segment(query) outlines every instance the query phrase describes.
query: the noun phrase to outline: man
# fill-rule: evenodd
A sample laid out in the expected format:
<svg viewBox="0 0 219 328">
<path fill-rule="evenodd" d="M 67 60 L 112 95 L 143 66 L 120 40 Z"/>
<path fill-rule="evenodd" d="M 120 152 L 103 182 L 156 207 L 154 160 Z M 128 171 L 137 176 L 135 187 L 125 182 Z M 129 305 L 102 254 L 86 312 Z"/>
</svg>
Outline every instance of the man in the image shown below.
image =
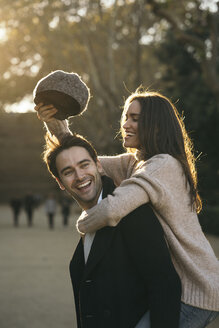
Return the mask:
<svg viewBox="0 0 219 328">
<path fill-rule="evenodd" d="M 31 227 L 33 224 L 33 213 L 35 205 L 34 197 L 32 193 L 30 192 L 28 192 L 24 199 L 24 209 L 26 213 L 27 217 L 27 222 L 29 227 Z"/>
<path fill-rule="evenodd" d="M 161 226 L 149 205 L 145 204 L 128 215 L 115 227 L 106 227 L 92 234 L 88 234 L 81 238 L 70 263 L 70 272 L 74 293 L 78 328 L 140 328 L 144 327 L 159 328 L 177 328 L 179 320 L 181 289 L 180 280 L 172 264 Z M 62 190 L 66 190 L 78 203 L 86 211 L 114 190 L 113 182 L 107 176 L 101 177 L 101 165 L 97 158 L 96 152 L 88 141 L 77 135 L 67 135 L 59 142 L 47 136 L 47 148 L 44 154 L 44 159 L 50 172 L 56 180 Z M 148 314 L 150 312 L 150 325 L 148 326 Z M 138 225 L 134 224 L 137 219 Z"/>
</svg>

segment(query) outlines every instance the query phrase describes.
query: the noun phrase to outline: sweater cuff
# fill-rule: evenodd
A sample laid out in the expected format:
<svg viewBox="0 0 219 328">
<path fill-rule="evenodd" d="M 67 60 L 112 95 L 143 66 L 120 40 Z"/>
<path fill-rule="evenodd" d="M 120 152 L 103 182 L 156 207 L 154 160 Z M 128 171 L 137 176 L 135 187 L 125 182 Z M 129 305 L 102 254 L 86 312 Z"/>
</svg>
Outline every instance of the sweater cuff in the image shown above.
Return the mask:
<svg viewBox="0 0 219 328">
<path fill-rule="evenodd" d="M 51 122 L 44 123 L 44 124 L 48 132 L 50 132 L 51 135 L 53 135 L 60 141 L 64 135 L 68 134 L 72 134 L 68 126 L 68 120 L 54 120 Z"/>
</svg>

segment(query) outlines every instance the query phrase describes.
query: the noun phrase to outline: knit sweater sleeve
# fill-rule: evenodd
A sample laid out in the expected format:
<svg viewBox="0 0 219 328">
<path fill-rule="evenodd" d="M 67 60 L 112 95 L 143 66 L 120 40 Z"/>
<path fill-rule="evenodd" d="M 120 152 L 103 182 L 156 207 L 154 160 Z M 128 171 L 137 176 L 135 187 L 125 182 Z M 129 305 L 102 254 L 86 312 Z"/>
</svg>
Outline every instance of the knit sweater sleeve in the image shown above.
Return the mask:
<svg viewBox="0 0 219 328">
<path fill-rule="evenodd" d="M 172 192 L 174 192 L 174 185 L 178 175 L 182 175 L 182 170 L 181 166 L 176 159 L 166 154 L 153 156 L 150 160 L 143 162 L 130 178 L 123 181 L 120 186 L 115 189 L 113 194 L 108 196 L 97 205 L 87 211 L 82 213 L 77 222 L 77 227 L 80 232 L 86 232 L 95 231 L 107 225 L 112 226 L 116 226 L 122 218 L 135 209 L 145 203 L 150 202 L 158 212 L 162 206 L 167 206 L 168 197 L 171 197 Z"/>
<path fill-rule="evenodd" d="M 72 133 L 69 128 L 69 124 L 68 120 L 60 120 L 54 119 L 49 122 L 44 122 L 44 126 L 45 126 L 47 131 L 53 136 L 53 135 L 60 141 L 64 135 L 68 134 L 72 134 Z"/>
<path fill-rule="evenodd" d="M 113 180 L 115 185 L 118 186 L 120 185 L 122 181 L 130 177 L 133 171 L 134 167 L 136 163 L 136 159 L 135 159 L 134 155 L 126 153 L 114 156 L 98 156 L 99 161 L 100 160 L 103 170 L 103 174 L 107 175 L 109 177 Z"/>
</svg>

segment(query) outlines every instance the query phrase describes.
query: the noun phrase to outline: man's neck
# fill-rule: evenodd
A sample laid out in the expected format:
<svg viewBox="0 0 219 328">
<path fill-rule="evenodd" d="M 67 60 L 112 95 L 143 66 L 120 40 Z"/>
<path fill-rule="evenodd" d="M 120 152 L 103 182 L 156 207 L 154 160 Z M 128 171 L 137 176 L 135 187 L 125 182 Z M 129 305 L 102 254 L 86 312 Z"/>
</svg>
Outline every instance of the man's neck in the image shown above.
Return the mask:
<svg viewBox="0 0 219 328">
<path fill-rule="evenodd" d="M 103 188 L 101 188 L 101 189 L 97 196 L 93 202 L 88 204 L 88 203 L 86 204 L 82 204 L 84 205 L 79 204 L 81 208 L 85 211 L 92 208 L 93 207 L 99 203 L 102 199 Z"/>
</svg>

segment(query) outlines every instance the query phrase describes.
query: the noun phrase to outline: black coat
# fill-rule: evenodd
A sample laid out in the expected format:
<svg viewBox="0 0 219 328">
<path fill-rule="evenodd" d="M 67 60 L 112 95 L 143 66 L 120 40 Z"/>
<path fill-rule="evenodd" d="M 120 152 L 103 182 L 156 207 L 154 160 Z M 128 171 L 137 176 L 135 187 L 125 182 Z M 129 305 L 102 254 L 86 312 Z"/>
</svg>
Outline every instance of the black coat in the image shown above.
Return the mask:
<svg viewBox="0 0 219 328">
<path fill-rule="evenodd" d="M 96 233 L 86 265 L 84 259 L 83 244 L 81 239 L 70 263 L 70 272 L 74 293 L 78 328 L 134 328 L 146 311 L 150 311 L 151 321 L 151 328 L 177 328 L 179 320 L 181 291 L 181 285 L 180 280 L 172 264 L 162 227 L 149 205 L 145 204 L 122 219 L 116 227 L 104 227 Z M 103 198 L 114 190 L 114 186 L 109 178 L 103 177 Z"/>
</svg>

